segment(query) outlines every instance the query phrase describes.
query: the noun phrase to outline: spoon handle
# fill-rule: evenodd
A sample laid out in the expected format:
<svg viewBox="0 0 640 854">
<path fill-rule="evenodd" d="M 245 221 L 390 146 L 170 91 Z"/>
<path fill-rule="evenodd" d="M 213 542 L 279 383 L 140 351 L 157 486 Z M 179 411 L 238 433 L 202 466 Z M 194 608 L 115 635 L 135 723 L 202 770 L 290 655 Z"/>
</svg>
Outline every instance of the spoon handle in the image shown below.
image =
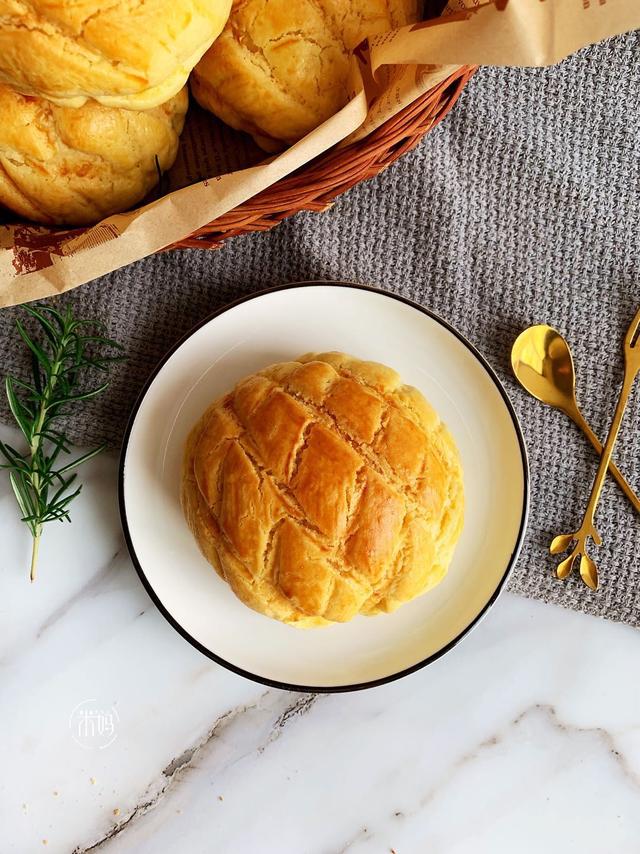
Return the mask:
<svg viewBox="0 0 640 854">
<path fill-rule="evenodd" d="M 632 369 L 627 366 L 625 373 L 622 387 L 611 426 L 600 460 L 599 466 L 592 487 L 587 508 L 584 514 L 581 530 L 591 533 L 595 527 L 595 514 L 606 475 L 622 421 L 627 403 L 637 371 L 637 369 Z"/>
<path fill-rule="evenodd" d="M 580 573 L 583 580 L 591 589 L 598 589 L 598 572 L 595 564 L 583 549 L 587 536 L 591 536 L 598 545 L 601 541 L 595 525 L 595 515 L 604 482 L 624 415 L 626 406 L 635 380 L 640 372 L 640 308 L 636 314 L 625 336 L 624 345 L 624 355 L 625 361 L 623 381 L 615 412 L 600 460 L 596 476 L 593 483 L 588 504 L 580 529 L 574 539 L 578 540 L 581 550 Z"/>
<path fill-rule="evenodd" d="M 612 460 L 609 464 L 609 471 L 613 476 L 621 489 L 633 506 L 636 511 L 640 514 L 640 499 L 627 481 L 614 462 Z M 572 419 L 585 435 L 597 453 L 602 455 L 603 446 L 578 408 L 576 411 L 571 413 Z"/>
</svg>

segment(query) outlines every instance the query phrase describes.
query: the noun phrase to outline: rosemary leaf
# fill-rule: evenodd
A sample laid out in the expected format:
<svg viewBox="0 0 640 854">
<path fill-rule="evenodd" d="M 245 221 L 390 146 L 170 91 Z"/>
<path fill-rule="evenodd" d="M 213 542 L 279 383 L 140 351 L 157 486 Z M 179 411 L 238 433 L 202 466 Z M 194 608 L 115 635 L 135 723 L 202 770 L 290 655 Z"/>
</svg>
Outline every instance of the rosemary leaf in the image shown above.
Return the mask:
<svg viewBox="0 0 640 854">
<path fill-rule="evenodd" d="M 5 383 L 6 395 L 10 409 L 15 420 L 24 436 L 27 441 L 31 442 L 31 434 L 29 422 L 29 417 L 30 413 L 26 412 L 24 406 L 17 397 L 11 378 L 7 377 Z"/>
</svg>

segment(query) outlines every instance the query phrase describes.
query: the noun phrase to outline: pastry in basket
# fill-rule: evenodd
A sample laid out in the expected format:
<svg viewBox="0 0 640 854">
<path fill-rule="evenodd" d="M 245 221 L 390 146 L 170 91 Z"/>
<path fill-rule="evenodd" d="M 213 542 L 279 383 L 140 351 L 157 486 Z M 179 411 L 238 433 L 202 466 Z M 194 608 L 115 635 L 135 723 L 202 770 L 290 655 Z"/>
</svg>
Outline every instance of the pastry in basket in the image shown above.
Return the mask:
<svg viewBox="0 0 640 854">
<path fill-rule="evenodd" d="M 123 211 L 140 201 L 158 181 L 160 174 L 174 163 L 188 103 L 186 87 L 167 103 L 144 112 L 105 107 L 91 100 L 79 108 L 60 107 L 42 99 L 19 94 L 9 87 L 0 85 L 0 202 L 20 217 L 47 224 L 80 225 L 93 223 L 112 213 Z"/>
<path fill-rule="evenodd" d="M 249 132 L 264 149 L 274 151 L 297 141 L 343 107 L 348 99 L 352 50 L 367 36 L 383 33 L 418 19 L 417 0 L 236 0 L 225 29 L 194 70 L 191 79 L 192 92 L 200 104 L 236 129 Z"/>
<path fill-rule="evenodd" d="M 0 0 L 0 83 L 7 83 L 24 93 L 44 97 L 61 105 L 80 107 L 89 97 L 109 106 L 144 110 L 160 105 L 176 95 L 185 84 L 190 71 L 221 31 L 228 17 L 232 0 L 141 0 L 101 3 L 96 0 Z"/>
<path fill-rule="evenodd" d="M 258 612 L 298 627 L 314 627 L 393 610 L 436 585 L 446 573 L 463 521 L 463 480 L 458 452 L 449 431 L 418 390 L 403 384 L 397 373 L 388 367 L 335 352 L 305 355 L 292 362 L 276 364 L 247 378 L 208 408 L 189 436 L 185 452 L 182 481 L 182 502 L 185 516 L 205 557 L 244 603 Z"/>
</svg>

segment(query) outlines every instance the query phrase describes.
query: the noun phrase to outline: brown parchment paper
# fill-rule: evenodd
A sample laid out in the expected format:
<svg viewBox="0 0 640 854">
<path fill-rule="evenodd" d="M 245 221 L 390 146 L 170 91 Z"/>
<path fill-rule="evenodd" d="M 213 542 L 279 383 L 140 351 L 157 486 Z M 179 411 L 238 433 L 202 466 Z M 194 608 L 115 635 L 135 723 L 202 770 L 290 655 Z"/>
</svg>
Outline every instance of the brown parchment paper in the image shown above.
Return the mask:
<svg viewBox="0 0 640 854">
<path fill-rule="evenodd" d="M 640 0 L 462 0 L 450 0 L 442 17 L 370 39 L 369 46 L 355 51 L 351 99 L 342 110 L 294 146 L 277 156 L 269 158 L 246 136 L 235 132 L 192 104 L 176 164 L 164 178 L 153 199 L 132 212 L 115 215 L 90 228 L 65 231 L 14 223 L 0 224 L 0 307 L 58 294 L 168 246 L 250 198 L 335 145 L 359 140 L 463 65 L 500 65 L 533 66 L 553 64 L 585 45 L 640 27 Z"/>
</svg>

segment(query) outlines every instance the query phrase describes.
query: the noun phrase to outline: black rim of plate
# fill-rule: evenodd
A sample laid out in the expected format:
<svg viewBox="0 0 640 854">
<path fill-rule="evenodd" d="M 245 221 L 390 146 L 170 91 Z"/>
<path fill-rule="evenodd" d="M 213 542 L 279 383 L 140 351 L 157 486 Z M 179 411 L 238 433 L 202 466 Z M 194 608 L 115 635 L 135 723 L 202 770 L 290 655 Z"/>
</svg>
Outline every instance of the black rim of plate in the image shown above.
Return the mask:
<svg viewBox="0 0 640 854">
<path fill-rule="evenodd" d="M 416 672 L 440 658 L 457 645 L 481 620 L 499 597 L 516 563 L 525 535 L 529 509 L 529 467 L 527 451 L 521 427 L 511 402 L 497 375 L 479 351 L 459 332 L 435 313 L 410 299 L 380 288 L 353 282 L 319 280 L 285 284 L 250 294 L 222 307 L 205 318 L 178 340 L 155 367 L 140 393 L 132 410 L 123 439 L 118 476 L 118 496 L 121 521 L 126 543 L 134 566 L 144 587 L 161 614 L 180 635 L 205 656 L 232 672 L 255 682 L 274 688 L 297 692 L 320 693 L 342 693 L 381 686 Z M 451 641 L 435 653 L 405 669 L 371 681 L 337 686 L 310 686 L 282 682 L 252 673 L 222 658 L 203 645 L 179 624 L 159 598 L 147 577 L 137 556 L 129 530 L 124 495 L 124 482 L 126 459 L 130 436 L 139 410 L 149 389 L 165 364 L 182 345 L 201 328 L 222 314 L 244 303 L 276 292 L 314 286 L 326 286 L 356 289 L 379 294 L 406 304 L 426 315 L 450 332 L 474 355 L 497 387 L 511 418 L 520 449 L 523 469 L 524 492 L 520 525 L 512 553 L 501 579 L 492 595 L 472 621 Z"/>
</svg>

